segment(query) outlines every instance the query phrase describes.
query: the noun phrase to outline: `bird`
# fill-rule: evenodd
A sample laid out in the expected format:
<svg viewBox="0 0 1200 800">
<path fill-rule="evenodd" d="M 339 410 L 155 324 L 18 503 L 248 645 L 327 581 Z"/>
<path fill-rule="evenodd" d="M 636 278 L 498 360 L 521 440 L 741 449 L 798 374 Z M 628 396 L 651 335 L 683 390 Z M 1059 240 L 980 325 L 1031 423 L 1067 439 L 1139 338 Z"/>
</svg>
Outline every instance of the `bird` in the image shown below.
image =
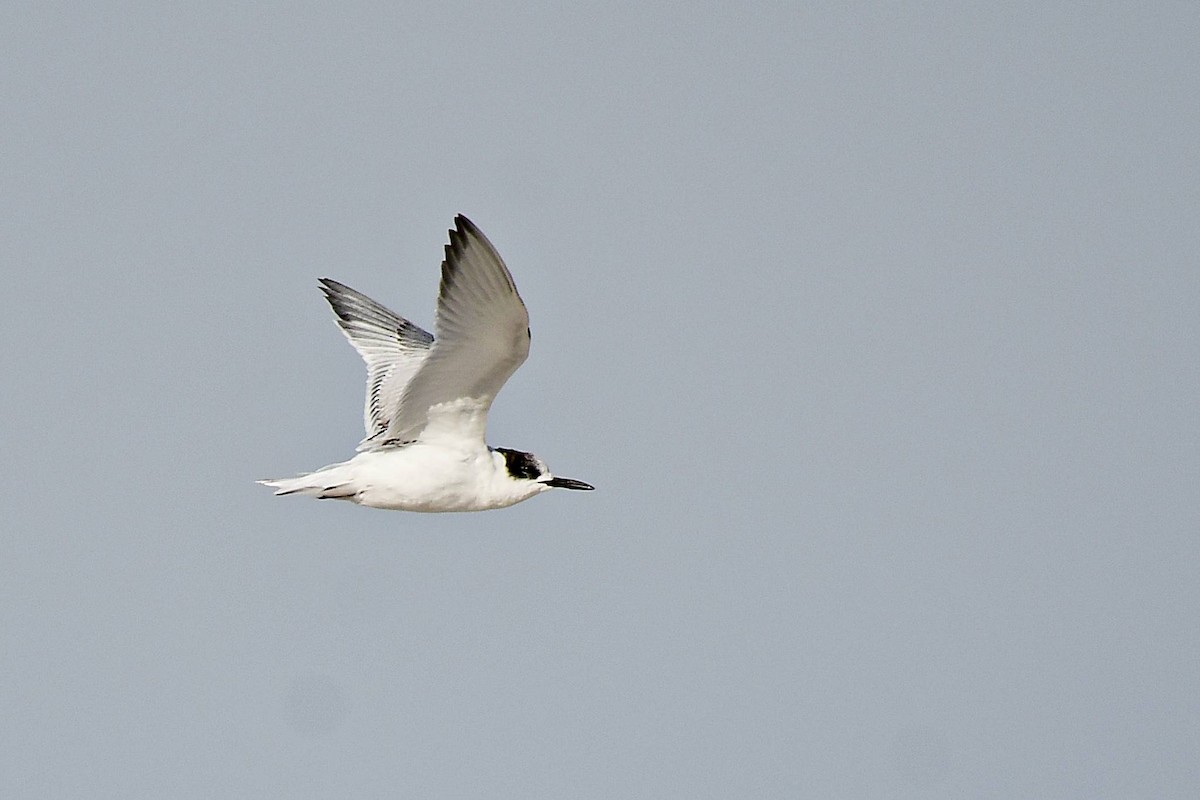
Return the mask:
<svg viewBox="0 0 1200 800">
<path fill-rule="evenodd" d="M 372 508 L 421 512 L 466 512 L 505 508 L 552 489 L 594 490 L 587 482 L 555 476 L 539 456 L 519 450 L 485 444 L 487 415 L 499 390 L 527 358 L 531 339 L 528 313 L 509 271 L 493 245 L 470 219 L 458 214 L 444 251 L 434 325 L 435 336 L 349 286 L 325 277 L 318 281 L 342 332 L 367 365 L 367 389 L 363 415 L 366 434 L 352 459 L 294 477 L 258 481 L 276 490 L 274 494 L 345 500 Z"/>
</svg>

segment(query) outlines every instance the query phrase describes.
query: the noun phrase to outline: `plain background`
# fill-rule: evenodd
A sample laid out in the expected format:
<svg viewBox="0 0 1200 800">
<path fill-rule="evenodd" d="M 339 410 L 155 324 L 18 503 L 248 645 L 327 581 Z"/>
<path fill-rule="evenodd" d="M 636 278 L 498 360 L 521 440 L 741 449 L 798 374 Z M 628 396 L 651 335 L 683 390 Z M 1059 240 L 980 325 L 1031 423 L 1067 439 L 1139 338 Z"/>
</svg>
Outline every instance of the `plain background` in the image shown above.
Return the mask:
<svg viewBox="0 0 1200 800">
<path fill-rule="evenodd" d="M 0 795 L 11 798 L 536 797 L 1190 798 L 1200 795 L 1200 46 L 1200 7 L 1193 3 L 761 4 L 13 3 L 0 8 L 3 533 L 0 537 Z M 494 407 L 489 441 L 540 453 L 557 473 L 595 483 L 596 493 L 557 492 L 501 512 L 426 516 L 273 496 L 253 479 L 289 475 L 348 457 L 361 434 L 362 365 L 334 327 L 314 279 L 331 275 L 430 326 L 445 231 L 457 212 L 473 217 L 505 256 L 532 314 L 533 353 Z"/>
</svg>

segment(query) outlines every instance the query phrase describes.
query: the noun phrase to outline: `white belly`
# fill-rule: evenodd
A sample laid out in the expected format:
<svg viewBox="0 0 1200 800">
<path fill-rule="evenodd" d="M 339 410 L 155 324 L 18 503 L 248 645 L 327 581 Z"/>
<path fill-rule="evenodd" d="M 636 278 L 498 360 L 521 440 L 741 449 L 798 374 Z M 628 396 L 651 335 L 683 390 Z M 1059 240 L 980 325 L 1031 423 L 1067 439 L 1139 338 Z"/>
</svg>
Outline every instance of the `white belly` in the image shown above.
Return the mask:
<svg viewBox="0 0 1200 800">
<path fill-rule="evenodd" d="M 384 509 L 429 512 L 474 511 L 506 507 L 538 494 L 545 487 L 535 484 L 513 482 L 502 467 L 498 468 L 492 451 L 466 452 L 415 443 L 406 447 L 361 453 L 349 462 L 356 491 L 355 501 L 362 505 Z"/>
</svg>

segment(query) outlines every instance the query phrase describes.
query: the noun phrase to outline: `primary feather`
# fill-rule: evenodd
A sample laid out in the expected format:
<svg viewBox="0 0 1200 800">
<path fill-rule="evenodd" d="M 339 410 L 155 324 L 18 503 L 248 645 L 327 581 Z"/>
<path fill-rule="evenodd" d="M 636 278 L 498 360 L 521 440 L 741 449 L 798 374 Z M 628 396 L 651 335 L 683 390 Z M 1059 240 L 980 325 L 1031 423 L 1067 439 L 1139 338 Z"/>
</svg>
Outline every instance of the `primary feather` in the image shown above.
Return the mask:
<svg viewBox="0 0 1200 800">
<path fill-rule="evenodd" d="M 364 414 L 365 439 L 359 449 L 364 449 L 383 435 L 399 409 L 404 388 L 428 355 L 434 339 L 432 335 L 363 294 L 335 280 L 322 278 L 319 282 L 327 300 L 335 313 L 339 327 L 367 365 L 368 374 Z"/>
<path fill-rule="evenodd" d="M 432 419 L 436 418 L 440 429 L 483 440 L 487 413 L 498 391 L 528 356 L 530 339 L 528 314 L 508 270 L 495 248 L 471 221 L 459 215 L 445 250 L 435 323 L 436 336 L 432 348 L 404 387 L 397 411 L 391 418 L 382 440 L 401 442 L 420 439 Z"/>
<path fill-rule="evenodd" d="M 425 512 L 474 511 L 507 507 L 553 488 L 591 490 L 589 483 L 552 475 L 542 460 L 533 454 L 509 448 L 489 448 L 485 439 L 487 414 L 498 391 L 529 354 L 528 315 L 507 268 L 487 238 L 466 218 L 458 215 L 445 250 L 435 322 L 437 338 L 369 298 L 337 281 L 322 278 L 320 284 L 344 334 L 367 364 L 368 376 L 363 416 L 367 435 L 354 458 L 301 476 L 261 481 L 278 493 L 341 499 L 371 507 Z"/>
</svg>

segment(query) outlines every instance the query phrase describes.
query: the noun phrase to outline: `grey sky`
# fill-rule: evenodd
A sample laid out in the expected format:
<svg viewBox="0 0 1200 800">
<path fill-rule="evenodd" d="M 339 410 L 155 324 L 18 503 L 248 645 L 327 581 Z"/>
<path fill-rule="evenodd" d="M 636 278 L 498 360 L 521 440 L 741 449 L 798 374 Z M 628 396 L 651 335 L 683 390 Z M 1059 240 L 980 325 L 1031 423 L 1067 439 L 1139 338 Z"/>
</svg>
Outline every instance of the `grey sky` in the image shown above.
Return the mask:
<svg viewBox="0 0 1200 800">
<path fill-rule="evenodd" d="M 0 251 L 6 279 L 0 430 L 6 468 L 0 565 L 0 797 L 547 797 L 1180 798 L 1200 795 L 1200 425 L 1200 7 L 1193 3 L 988 6 L 883 3 L 836 10 L 762 4 L 730 11 L 693 6 L 288 4 L 8 3 L 0 11 Z M 490 442 L 538 452 L 558 472 L 596 484 L 597 493 L 553 493 L 499 513 L 424 516 L 273 497 L 252 481 L 348 458 L 361 434 L 362 364 L 334 327 L 314 280 L 328 274 L 429 326 L 442 244 L 456 212 L 468 214 L 504 254 L 532 315 L 533 351 L 493 408 Z"/>
</svg>

